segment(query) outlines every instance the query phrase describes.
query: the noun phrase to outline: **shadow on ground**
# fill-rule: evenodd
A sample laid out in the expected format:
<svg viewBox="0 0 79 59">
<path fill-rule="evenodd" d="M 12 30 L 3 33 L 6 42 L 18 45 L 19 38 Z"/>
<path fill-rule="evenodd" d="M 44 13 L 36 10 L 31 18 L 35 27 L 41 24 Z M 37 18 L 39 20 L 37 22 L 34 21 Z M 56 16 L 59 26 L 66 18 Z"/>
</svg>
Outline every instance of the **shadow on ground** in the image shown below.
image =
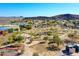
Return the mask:
<svg viewBox="0 0 79 59">
<path fill-rule="evenodd" d="M 70 56 L 72 54 L 68 52 L 69 51 L 63 50 L 62 49 L 63 54 Z"/>
</svg>

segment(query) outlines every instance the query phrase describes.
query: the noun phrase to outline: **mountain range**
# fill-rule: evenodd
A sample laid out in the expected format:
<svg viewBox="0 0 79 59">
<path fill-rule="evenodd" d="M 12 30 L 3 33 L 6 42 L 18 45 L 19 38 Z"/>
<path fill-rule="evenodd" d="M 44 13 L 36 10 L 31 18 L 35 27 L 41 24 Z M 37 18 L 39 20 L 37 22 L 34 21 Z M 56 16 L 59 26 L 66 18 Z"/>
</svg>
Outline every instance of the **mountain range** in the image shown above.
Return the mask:
<svg viewBox="0 0 79 59">
<path fill-rule="evenodd" d="M 79 20 L 79 15 L 73 14 L 59 14 L 61 15 L 51 16 L 52 17 L 43 16 L 31 17 L 25 17 L 24 20 L 30 19 L 35 20 Z"/>
</svg>

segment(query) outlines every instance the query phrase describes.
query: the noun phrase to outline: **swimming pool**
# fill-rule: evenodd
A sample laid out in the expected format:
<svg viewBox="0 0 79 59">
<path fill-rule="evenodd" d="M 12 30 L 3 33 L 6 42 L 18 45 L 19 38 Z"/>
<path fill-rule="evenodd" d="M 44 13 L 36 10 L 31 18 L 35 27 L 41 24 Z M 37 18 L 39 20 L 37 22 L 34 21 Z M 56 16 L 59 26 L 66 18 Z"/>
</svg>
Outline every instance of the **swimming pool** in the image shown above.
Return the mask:
<svg viewBox="0 0 79 59">
<path fill-rule="evenodd" d="M 0 26 L 0 31 L 8 30 L 9 28 L 10 27 L 4 26 Z"/>
</svg>

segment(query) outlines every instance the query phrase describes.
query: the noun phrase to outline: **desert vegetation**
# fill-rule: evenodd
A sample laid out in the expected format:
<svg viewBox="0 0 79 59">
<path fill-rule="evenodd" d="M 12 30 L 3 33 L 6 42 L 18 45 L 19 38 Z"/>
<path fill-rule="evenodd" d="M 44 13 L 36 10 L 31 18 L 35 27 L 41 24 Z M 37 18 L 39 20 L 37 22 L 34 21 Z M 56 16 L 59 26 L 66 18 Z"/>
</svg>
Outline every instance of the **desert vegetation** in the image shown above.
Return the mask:
<svg viewBox="0 0 79 59">
<path fill-rule="evenodd" d="M 68 15 L 59 15 L 61 16 L 57 16 L 50 18 L 52 17 L 35 17 L 31 18 L 33 17 L 28 18 L 27 16 L 27 18 L 23 18 L 19 20 L 15 21 L 17 20 L 9 21 L 10 25 L 15 25 L 19 26 L 20 31 L 16 31 L 19 29 L 8 29 L 8 31 L 4 31 L 3 33 L 4 34 L 0 36 L 0 39 L 4 39 L 5 42 L 2 42 L 2 40 L 0 40 L 0 46 L 5 45 L 3 44 L 7 45 L 5 44 L 11 44 L 16 42 L 19 43 L 23 43 L 26 45 L 35 44 L 35 43 L 32 43 L 37 41 L 38 42 L 39 42 L 38 44 L 28 47 L 33 50 L 34 53 L 33 54 L 34 56 L 41 55 L 56 55 L 57 53 L 58 52 L 65 47 L 66 44 L 71 43 L 79 43 L 79 26 L 78 28 L 79 24 L 79 20 L 76 20 L 78 19 L 74 17 L 74 19 L 77 19 L 75 20 L 71 19 L 73 18 L 68 19 L 67 16 Z M 28 40 L 27 39 L 28 34 L 30 37 L 28 37 L 28 39 L 32 39 L 32 41 L 34 41 L 30 43 L 28 44 L 24 43 Z M 26 37 L 23 35 L 22 37 L 22 34 L 27 34 Z M 69 14 L 68 14 L 70 16 L 74 16 Z"/>
</svg>

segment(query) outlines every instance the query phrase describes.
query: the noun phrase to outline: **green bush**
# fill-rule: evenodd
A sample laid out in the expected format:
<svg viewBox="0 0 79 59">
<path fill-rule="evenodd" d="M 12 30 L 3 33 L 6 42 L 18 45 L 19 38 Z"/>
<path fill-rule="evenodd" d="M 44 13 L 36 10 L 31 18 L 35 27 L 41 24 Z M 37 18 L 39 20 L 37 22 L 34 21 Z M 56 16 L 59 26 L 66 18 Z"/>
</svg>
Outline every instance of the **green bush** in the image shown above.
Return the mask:
<svg viewBox="0 0 79 59">
<path fill-rule="evenodd" d="M 22 42 L 24 38 L 21 36 L 17 36 L 15 40 L 19 42 Z"/>
<path fill-rule="evenodd" d="M 15 30 L 14 28 L 14 31 L 18 31 L 17 27 Z"/>
<path fill-rule="evenodd" d="M 9 37 L 8 39 L 8 43 L 13 43 L 14 39 L 13 41 L 13 37 Z"/>
<path fill-rule="evenodd" d="M 54 34 L 53 37 L 53 42 L 57 44 L 58 47 L 62 42 L 58 35 L 56 34 Z"/>
<path fill-rule="evenodd" d="M 25 28 L 28 30 L 29 30 L 33 27 L 32 26 L 31 24 L 27 25 L 20 25 L 20 28 L 21 30 Z"/>
<path fill-rule="evenodd" d="M 27 25 L 26 28 L 28 30 L 30 30 L 32 27 L 32 25 Z"/>
<path fill-rule="evenodd" d="M 12 27 L 11 29 L 8 29 L 9 34 L 10 33 L 14 32 L 13 31 Z"/>
<path fill-rule="evenodd" d="M 46 36 L 42 39 L 44 40 L 48 40 L 48 37 Z"/>
<path fill-rule="evenodd" d="M 52 33 L 53 32 L 49 31 L 48 30 L 47 35 L 51 36 L 49 35 L 52 35 Z"/>
</svg>

